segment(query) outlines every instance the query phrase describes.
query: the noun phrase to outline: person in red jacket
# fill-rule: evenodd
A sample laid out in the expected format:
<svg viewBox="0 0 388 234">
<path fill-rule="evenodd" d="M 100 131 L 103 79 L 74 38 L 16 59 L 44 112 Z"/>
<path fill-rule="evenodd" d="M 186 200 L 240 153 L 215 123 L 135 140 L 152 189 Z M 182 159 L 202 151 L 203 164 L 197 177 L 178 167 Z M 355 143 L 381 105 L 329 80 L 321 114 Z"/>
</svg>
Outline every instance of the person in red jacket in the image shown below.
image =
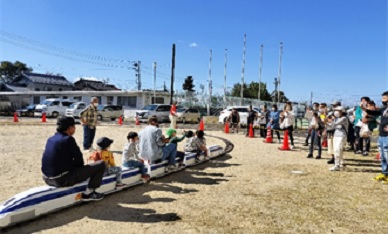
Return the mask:
<svg viewBox="0 0 388 234">
<path fill-rule="evenodd" d="M 170 128 L 175 129 L 176 129 L 177 113 L 177 103 L 175 100 L 172 105 L 170 111 L 170 116 L 169 114 L 171 125 L 170 123 Z"/>
</svg>

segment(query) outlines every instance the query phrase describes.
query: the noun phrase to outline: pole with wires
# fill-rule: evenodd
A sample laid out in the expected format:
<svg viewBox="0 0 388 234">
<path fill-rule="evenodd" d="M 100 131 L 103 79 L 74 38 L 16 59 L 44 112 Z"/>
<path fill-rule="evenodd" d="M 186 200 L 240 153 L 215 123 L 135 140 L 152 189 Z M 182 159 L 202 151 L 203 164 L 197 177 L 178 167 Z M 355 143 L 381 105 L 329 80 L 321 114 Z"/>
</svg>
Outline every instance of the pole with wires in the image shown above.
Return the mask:
<svg viewBox="0 0 388 234">
<path fill-rule="evenodd" d="M 208 104 L 207 111 L 208 116 L 210 116 L 210 108 L 212 97 L 212 81 L 211 72 L 212 56 L 212 50 L 210 50 L 209 68 L 209 100 Z"/>
<path fill-rule="evenodd" d="M 153 63 L 154 73 L 154 102 L 152 103 L 156 104 L 156 69 L 157 63 L 155 62 Z"/>
<path fill-rule="evenodd" d="M 225 57 L 224 72 L 224 104 L 225 108 L 227 106 L 226 103 L 227 87 L 226 78 L 227 80 L 227 49 L 225 49 Z"/>
<path fill-rule="evenodd" d="M 244 85 L 244 81 L 245 65 L 245 59 L 246 43 L 246 34 L 244 34 L 244 40 L 243 53 L 242 64 L 241 81 L 240 95 L 241 97 L 241 105 L 243 105 L 243 99 Z"/>
<path fill-rule="evenodd" d="M 258 99 L 260 102 L 261 98 L 261 86 L 262 76 L 262 72 L 263 56 L 263 44 L 261 44 L 260 49 L 260 57 L 259 72 L 259 80 L 258 95 Z"/>
<path fill-rule="evenodd" d="M 279 62 L 278 77 L 278 105 L 280 102 L 280 94 L 281 90 L 280 92 L 281 76 L 281 66 L 282 60 L 283 46 L 283 42 L 280 42 L 279 58 Z"/>
</svg>

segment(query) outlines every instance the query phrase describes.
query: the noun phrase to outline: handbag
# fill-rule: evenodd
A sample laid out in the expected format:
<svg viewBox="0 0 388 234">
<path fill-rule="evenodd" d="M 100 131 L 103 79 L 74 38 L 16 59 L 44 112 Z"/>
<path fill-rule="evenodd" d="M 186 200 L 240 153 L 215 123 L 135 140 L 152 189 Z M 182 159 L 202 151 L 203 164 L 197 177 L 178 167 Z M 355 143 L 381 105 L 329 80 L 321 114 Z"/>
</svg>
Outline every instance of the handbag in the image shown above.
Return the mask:
<svg viewBox="0 0 388 234">
<path fill-rule="evenodd" d="M 360 130 L 360 137 L 363 138 L 369 138 L 371 135 L 371 131 L 370 131 L 368 126 L 367 124 L 363 124 Z"/>
</svg>

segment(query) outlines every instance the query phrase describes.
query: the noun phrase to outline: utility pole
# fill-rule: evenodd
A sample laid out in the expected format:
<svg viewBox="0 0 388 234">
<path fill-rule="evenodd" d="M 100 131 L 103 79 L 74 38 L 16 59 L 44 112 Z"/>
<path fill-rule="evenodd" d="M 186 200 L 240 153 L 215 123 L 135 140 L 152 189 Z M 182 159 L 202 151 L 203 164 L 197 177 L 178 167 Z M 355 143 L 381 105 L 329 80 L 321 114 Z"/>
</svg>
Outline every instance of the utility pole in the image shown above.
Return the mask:
<svg viewBox="0 0 388 234">
<path fill-rule="evenodd" d="M 242 64 L 241 81 L 241 89 L 240 87 L 241 94 L 240 92 L 241 100 L 241 105 L 243 105 L 243 100 L 244 84 L 244 76 L 245 70 L 244 72 L 245 66 L 245 58 L 246 42 L 246 34 L 244 34 L 244 38 L 243 55 Z"/>
<path fill-rule="evenodd" d="M 278 78 L 278 105 L 280 102 L 280 92 L 281 76 L 281 68 L 282 58 L 283 46 L 283 42 L 280 42 L 279 58 L 279 63 Z"/>
<path fill-rule="evenodd" d="M 172 49 L 172 58 L 171 75 L 171 82 L 170 99 L 170 104 L 174 103 L 173 102 L 174 88 L 174 79 L 175 63 L 175 44 L 173 44 Z"/>
<path fill-rule="evenodd" d="M 226 103 L 227 86 L 226 80 L 227 78 L 227 49 L 225 49 L 225 57 L 224 72 L 224 104 L 225 108 L 227 106 Z"/>
<path fill-rule="evenodd" d="M 210 109 L 212 98 L 212 81 L 211 72 L 212 56 L 212 50 L 210 50 L 209 68 L 209 100 L 208 104 L 207 111 L 208 116 L 210 116 Z"/>
<path fill-rule="evenodd" d="M 263 44 L 261 44 L 260 49 L 260 58 L 259 73 L 259 83 L 258 98 L 259 102 L 261 99 L 261 86 L 262 76 L 262 72 L 263 56 Z"/>
<path fill-rule="evenodd" d="M 313 102 L 313 93 L 311 90 L 310 95 L 310 106 L 312 106 Z"/>
<path fill-rule="evenodd" d="M 137 86 L 137 90 L 141 90 L 141 61 L 136 61 L 138 62 L 134 63 L 135 68 L 134 68 L 136 72 L 136 78 L 137 76 L 136 82 Z"/>
<path fill-rule="evenodd" d="M 275 100 L 278 98 L 276 98 L 278 93 L 279 93 L 279 82 L 276 76 L 274 79 L 274 81 L 275 89 L 273 102 L 277 102 L 279 105 L 279 100 Z"/>
<path fill-rule="evenodd" d="M 154 105 L 156 102 L 156 69 L 157 63 L 155 62 L 153 63 L 154 73 Z"/>
</svg>

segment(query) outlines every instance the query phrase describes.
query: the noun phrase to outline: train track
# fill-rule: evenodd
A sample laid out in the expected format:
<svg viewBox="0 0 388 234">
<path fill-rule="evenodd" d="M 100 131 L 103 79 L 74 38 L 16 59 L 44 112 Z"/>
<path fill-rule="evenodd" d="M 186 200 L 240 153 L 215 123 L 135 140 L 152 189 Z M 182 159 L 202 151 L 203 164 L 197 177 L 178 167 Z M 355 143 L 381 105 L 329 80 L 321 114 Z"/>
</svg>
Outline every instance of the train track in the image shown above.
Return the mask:
<svg viewBox="0 0 388 234">
<path fill-rule="evenodd" d="M 233 151 L 234 147 L 234 145 L 231 141 L 224 138 L 212 135 L 206 134 L 204 134 L 208 137 L 209 137 L 213 138 L 218 139 L 224 142 L 225 144 L 224 152 L 223 152 L 222 156 L 229 153 Z"/>
</svg>

